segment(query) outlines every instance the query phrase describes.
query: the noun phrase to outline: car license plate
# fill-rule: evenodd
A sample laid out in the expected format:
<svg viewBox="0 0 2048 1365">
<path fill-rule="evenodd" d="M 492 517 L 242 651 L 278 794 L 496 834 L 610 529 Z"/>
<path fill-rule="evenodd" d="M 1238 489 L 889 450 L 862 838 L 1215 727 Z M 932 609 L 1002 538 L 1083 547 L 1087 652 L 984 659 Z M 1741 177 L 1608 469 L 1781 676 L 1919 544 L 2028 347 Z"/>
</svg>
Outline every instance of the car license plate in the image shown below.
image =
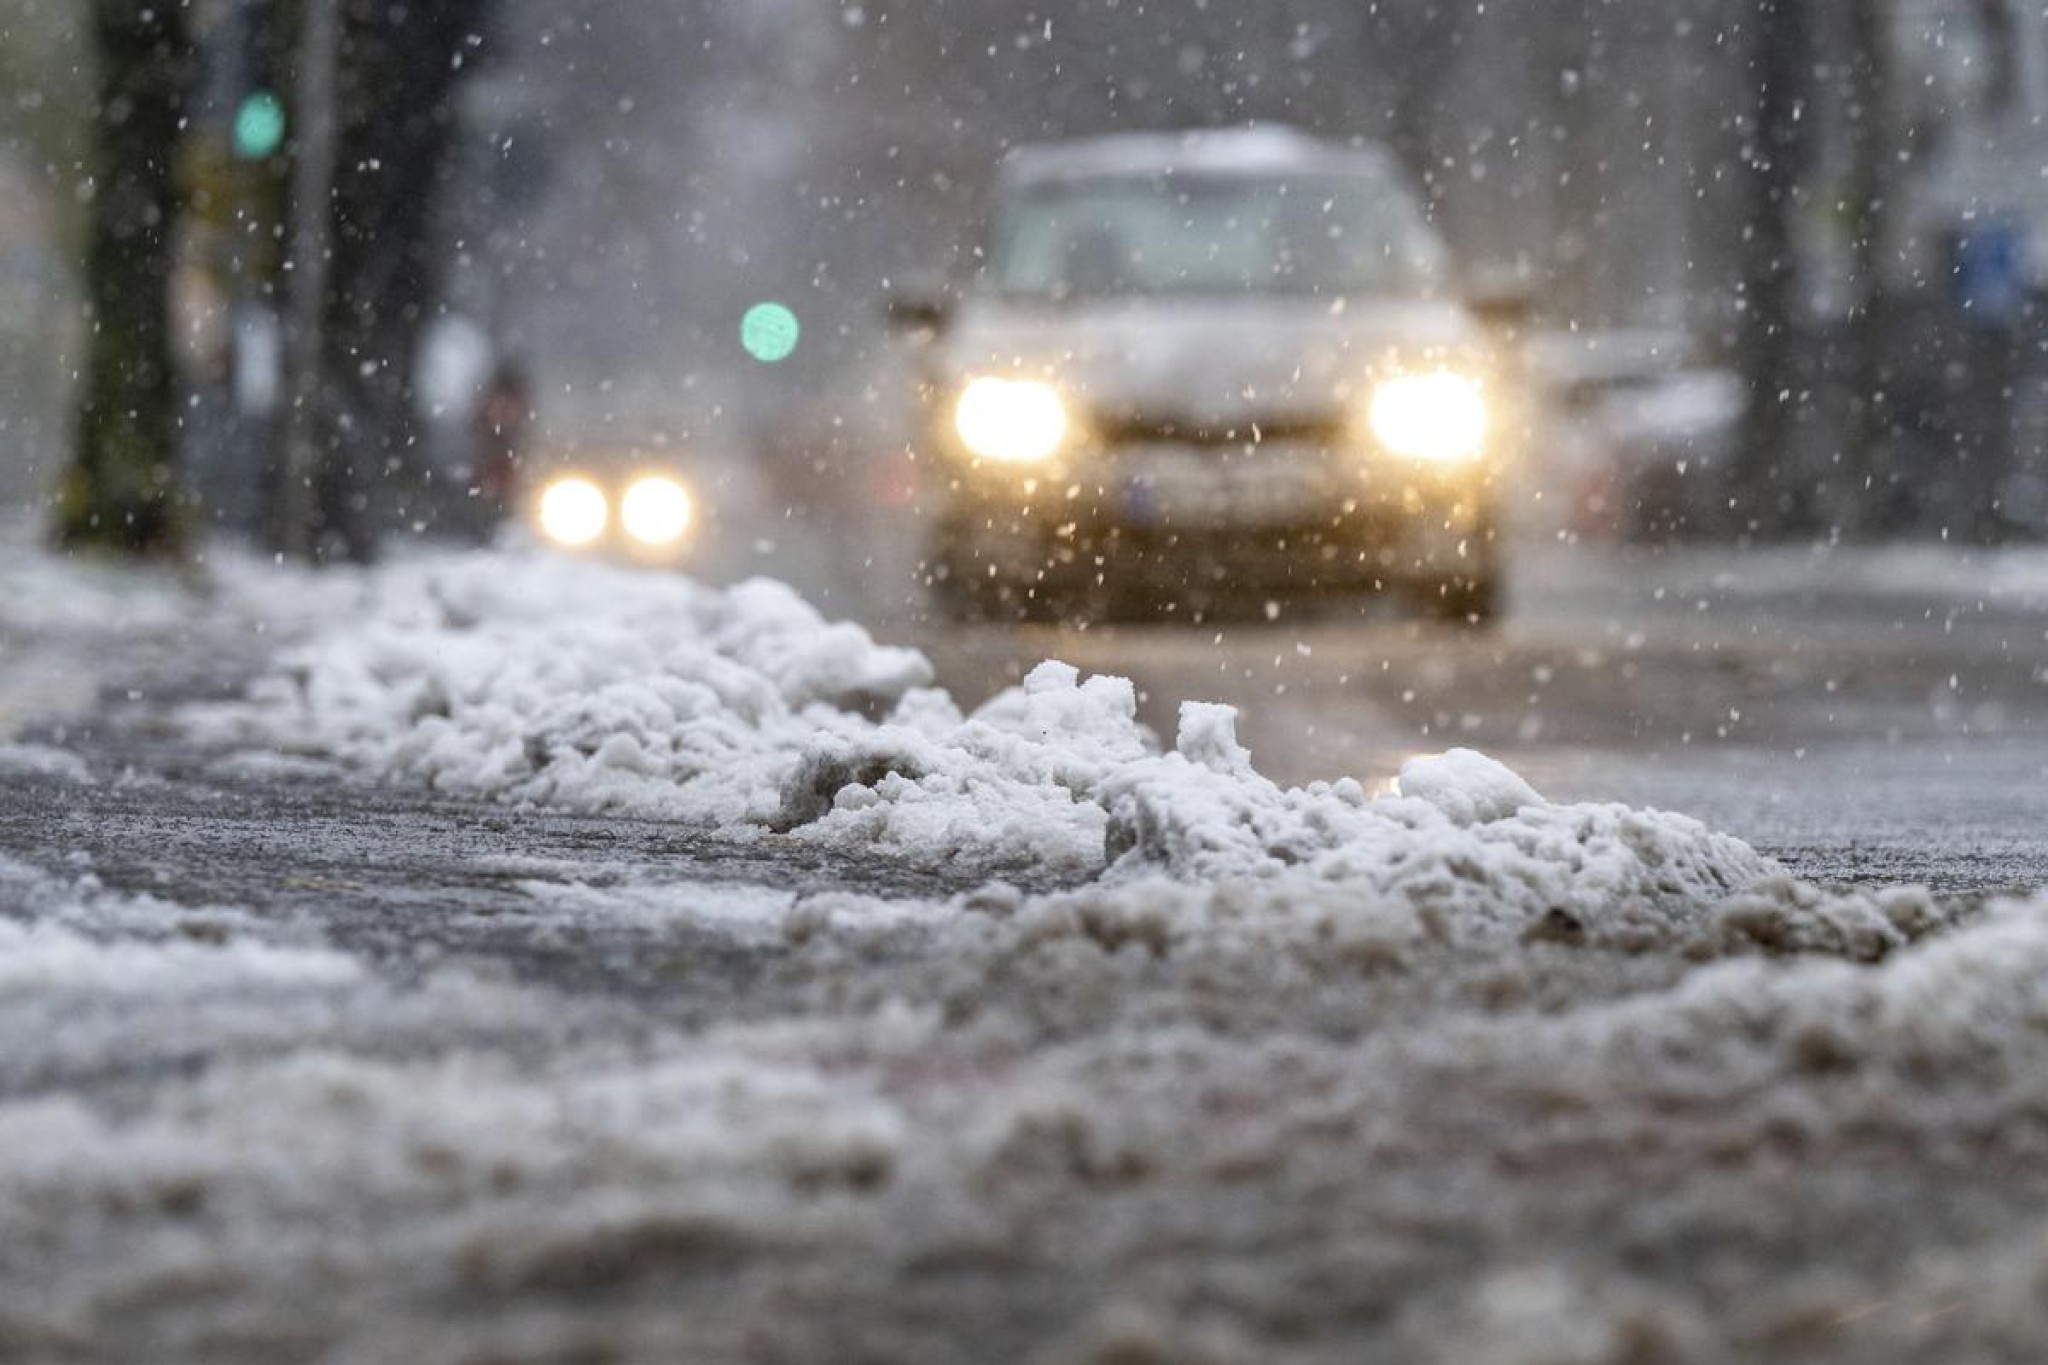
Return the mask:
<svg viewBox="0 0 2048 1365">
<path fill-rule="evenodd" d="M 1325 499 L 1321 451 L 1279 447 L 1248 452 L 1169 447 L 1136 449 L 1125 453 L 1120 470 L 1124 519 L 1135 525 L 1199 530 L 1286 525 L 1312 517 Z"/>
</svg>

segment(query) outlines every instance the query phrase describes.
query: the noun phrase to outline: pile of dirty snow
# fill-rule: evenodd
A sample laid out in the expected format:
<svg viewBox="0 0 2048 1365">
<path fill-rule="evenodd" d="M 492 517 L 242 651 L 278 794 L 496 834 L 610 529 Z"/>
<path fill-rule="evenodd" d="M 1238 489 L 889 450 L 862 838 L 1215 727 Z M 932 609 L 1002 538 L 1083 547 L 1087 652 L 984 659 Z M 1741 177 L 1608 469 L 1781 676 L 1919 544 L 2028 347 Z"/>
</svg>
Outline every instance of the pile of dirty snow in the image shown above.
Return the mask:
<svg viewBox="0 0 2048 1365">
<path fill-rule="evenodd" d="M 1374 796 L 1354 777 L 1284 789 L 1256 772 L 1228 707 L 1187 703 L 1171 750 L 1139 721 L 1132 683 L 1049 662 L 970 713 L 932 684 L 932 666 L 917 652 L 878 644 L 857 625 L 828 623 L 784 585 L 758 580 L 721 590 L 676 577 L 533 554 L 398 563 L 353 579 L 354 595 L 236 702 L 188 710 L 188 730 L 215 745 L 339 761 L 377 777 L 473 798 L 666 819 L 746 841 L 780 840 L 887 857 L 907 866 L 1075 883 L 1270 881 L 1296 892 L 1321 883 L 1464 925 L 1626 944 L 1670 941 L 1672 924 L 1778 874 L 1770 860 L 1690 819 L 1617 806 L 1551 804 L 1508 769 L 1468 750 L 1408 762 L 1390 791 Z"/>
</svg>

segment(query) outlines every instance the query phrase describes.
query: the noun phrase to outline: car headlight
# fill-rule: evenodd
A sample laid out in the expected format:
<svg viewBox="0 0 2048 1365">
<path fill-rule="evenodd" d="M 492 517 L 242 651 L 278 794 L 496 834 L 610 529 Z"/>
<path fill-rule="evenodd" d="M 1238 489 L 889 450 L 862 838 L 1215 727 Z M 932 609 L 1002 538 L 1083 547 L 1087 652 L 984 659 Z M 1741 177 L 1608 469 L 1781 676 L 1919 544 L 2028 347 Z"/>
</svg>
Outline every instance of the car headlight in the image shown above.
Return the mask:
<svg viewBox="0 0 2048 1365">
<path fill-rule="evenodd" d="M 635 481 L 626 491 L 621 504 L 621 521 L 628 535 L 641 544 L 651 547 L 665 547 L 681 539 L 691 524 L 694 508 L 689 492 L 679 483 L 667 477 L 649 476 Z"/>
<path fill-rule="evenodd" d="M 1033 380 L 1015 381 L 983 376 L 969 383 L 959 398 L 955 413 L 956 430 L 968 450 L 977 456 L 1002 463 L 1032 464 L 1046 460 L 1058 451 L 1069 430 L 1065 404 L 1050 386 Z"/>
<path fill-rule="evenodd" d="M 1488 410 L 1478 382 L 1447 370 L 1434 373 L 1393 378 L 1379 385 L 1372 396 L 1368 413 L 1369 428 L 1380 443 L 1393 453 L 1410 458 L 1445 463 L 1468 461 L 1482 453 L 1488 425 Z"/>
<path fill-rule="evenodd" d="M 604 534 L 609 518 L 609 505 L 604 492 L 589 480 L 578 477 L 567 477 L 554 481 L 544 491 L 539 502 L 539 521 L 541 529 L 548 538 L 563 545 L 574 547 L 590 544 Z"/>
</svg>

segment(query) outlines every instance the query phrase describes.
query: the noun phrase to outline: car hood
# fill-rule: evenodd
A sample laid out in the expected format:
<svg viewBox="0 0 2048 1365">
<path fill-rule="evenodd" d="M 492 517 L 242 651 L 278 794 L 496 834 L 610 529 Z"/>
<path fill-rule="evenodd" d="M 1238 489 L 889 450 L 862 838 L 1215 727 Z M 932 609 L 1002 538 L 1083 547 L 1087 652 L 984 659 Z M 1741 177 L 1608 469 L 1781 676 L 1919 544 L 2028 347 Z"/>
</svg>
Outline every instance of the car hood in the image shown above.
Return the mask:
<svg viewBox="0 0 2048 1365">
<path fill-rule="evenodd" d="M 1257 299 L 1116 301 L 1056 308 L 1023 307 L 981 298 L 964 303 L 935 357 L 939 384 L 959 384 L 975 374 L 1011 374 L 1045 379 L 1100 418 L 1214 426 L 1263 421 L 1322 421 L 1345 406 L 1369 376 L 1392 365 L 1479 349 L 1482 333 L 1462 307 L 1449 301 L 1351 301 Z"/>
</svg>

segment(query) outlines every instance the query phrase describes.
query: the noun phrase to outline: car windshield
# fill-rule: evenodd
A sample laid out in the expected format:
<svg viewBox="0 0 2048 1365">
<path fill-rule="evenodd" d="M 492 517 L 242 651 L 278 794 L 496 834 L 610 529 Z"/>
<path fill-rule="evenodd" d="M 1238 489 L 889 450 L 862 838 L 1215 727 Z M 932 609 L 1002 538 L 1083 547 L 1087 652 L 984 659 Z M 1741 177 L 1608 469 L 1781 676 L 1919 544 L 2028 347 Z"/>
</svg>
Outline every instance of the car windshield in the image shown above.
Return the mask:
<svg viewBox="0 0 2048 1365">
<path fill-rule="evenodd" d="M 1441 247 L 1413 200 L 1396 187 L 1370 176 L 1166 175 L 1083 179 L 1032 186 L 1018 192 L 1000 215 L 991 276 L 1000 294 L 1055 302 L 1117 296 L 1281 294 L 1297 295 L 1422 294 L 1431 291 L 1441 273 Z"/>
</svg>

